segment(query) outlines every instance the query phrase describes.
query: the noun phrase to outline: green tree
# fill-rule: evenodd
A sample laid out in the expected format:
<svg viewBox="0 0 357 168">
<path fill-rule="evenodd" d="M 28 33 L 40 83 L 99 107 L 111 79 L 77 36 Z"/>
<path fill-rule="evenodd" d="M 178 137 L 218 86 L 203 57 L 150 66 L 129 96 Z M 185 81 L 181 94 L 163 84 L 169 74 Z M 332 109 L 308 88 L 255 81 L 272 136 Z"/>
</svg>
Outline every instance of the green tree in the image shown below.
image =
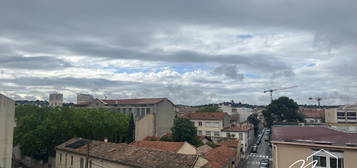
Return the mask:
<svg viewBox="0 0 357 168">
<path fill-rule="evenodd" d="M 252 113 L 249 117 L 248 115 L 247 121 L 252 124 L 254 125 L 254 132 L 255 136 L 258 135 L 259 126 L 259 122 L 260 122 L 258 118 L 257 119 L 257 115 L 255 112 L 253 115 Z"/>
<path fill-rule="evenodd" d="M 202 143 L 197 136 L 197 129 L 194 125 L 194 123 L 187 119 L 183 118 L 176 117 L 174 120 L 174 125 L 171 129 L 172 133 L 172 139 L 177 142 L 182 142 L 186 141 L 191 144 L 197 146 L 203 145 L 202 144 Z"/>
<path fill-rule="evenodd" d="M 125 142 L 129 143 L 133 142 L 135 139 L 135 123 L 133 114 L 130 114 L 130 119 L 129 123 L 128 132 L 127 141 Z"/>
<path fill-rule="evenodd" d="M 267 110 L 263 111 L 263 114 L 265 118 L 268 127 L 272 127 L 271 126 L 275 121 L 280 122 L 284 121 L 291 122 L 303 121 L 304 120 L 304 116 L 298 113 L 299 106 L 298 105 L 294 100 L 284 96 L 285 97 L 280 97 L 279 99 L 275 100 L 270 104 L 268 105 Z"/>
<path fill-rule="evenodd" d="M 198 110 L 198 112 L 222 112 L 222 110 L 217 106 L 209 105 L 211 106 L 206 106 Z"/>
<path fill-rule="evenodd" d="M 21 105 L 16 107 L 17 128 L 15 128 L 14 143 L 15 145 L 19 145 L 23 154 L 29 156 L 44 156 L 38 159 L 44 159 L 49 155 L 54 155 L 56 146 L 74 137 L 79 137 L 97 140 L 102 140 L 106 138 L 112 142 L 116 142 L 125 140 L 128 133 L 129 116 L 119 113 L 111 112 L 105 109 L 78 109 L 66 107 L 61 108 L 39 107 L 26 105 L 21 107 Z"/>
</svg>

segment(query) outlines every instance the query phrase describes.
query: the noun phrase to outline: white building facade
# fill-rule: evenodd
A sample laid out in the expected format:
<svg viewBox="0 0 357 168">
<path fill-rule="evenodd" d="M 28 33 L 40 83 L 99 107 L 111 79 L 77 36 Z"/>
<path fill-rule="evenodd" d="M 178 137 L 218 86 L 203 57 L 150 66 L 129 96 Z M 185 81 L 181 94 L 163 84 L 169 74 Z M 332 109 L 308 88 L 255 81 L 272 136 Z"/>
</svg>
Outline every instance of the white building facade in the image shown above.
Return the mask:
<svg viewBox="0 0 357 168">
<path fill-rule="evenodd" d="M 224 112 L 228 113 L 230 115 L 238 114 L 239 116 L 239 122 L 241 123 L 247 120 L 247 119 L 250 115 L 254 113 L 254 112 L 253 108 L 242 107 L 238 107 L 231 103 L 221 103 L 220 105 L 219 103 L 219 108 Z"/>
<path fill-rule="evenodd" d="M 0 168 L 10 168 L 11 166 L 12 157 L 13 137 L 14 127 L 16 126 L 15 121 L 15 102 L 9 98 L 6 97 L 1 94 L 0 95 Z"/>
<path fill-rule="evenodd" d="M 239 139 L 240 143 L 241 141 L 242 152 L 246 153 L 251 145 L 254 143 L 254 126 L 253 126 L 250 124 L 240 124 L 242 125 L 234 126 L 233 126 L 229 128 L 223 129 L 221 133 L 223 138 L 235 139 Z"/>
<path fill-rule="evenodd" d="M 49 95 L 49 106 L 52 107 L 62 107 L 63 105 L 63 94 L 55 93 L 53 93 Z"/>
</svg>

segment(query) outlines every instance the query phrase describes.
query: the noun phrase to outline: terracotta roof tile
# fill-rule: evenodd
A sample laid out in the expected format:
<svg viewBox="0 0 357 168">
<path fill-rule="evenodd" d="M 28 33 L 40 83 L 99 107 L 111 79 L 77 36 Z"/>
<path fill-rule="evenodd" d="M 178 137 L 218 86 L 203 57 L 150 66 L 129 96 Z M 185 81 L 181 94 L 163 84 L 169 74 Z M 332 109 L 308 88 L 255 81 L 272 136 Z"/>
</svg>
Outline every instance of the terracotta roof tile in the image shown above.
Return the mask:
<svg viewBox="0 0 357 168">
<path fill-rule="evenodd" d="M 100 100 L 103 102 L 107 104 L 113 105 L 120 104 L 131 104 L 129 105 L 136 104 L 154 104 L 158 103 L 162 101 L 167 98 L 141 98 L 139 99 L 126 99 L 110 100 Z"/>
<path fill-rule="evenodd" d="M 177 154 L 179 153 L 168 152 L 157 150 L 149 148 L 145 148 L 126 144 L 108 143 L 101 141 L 90 141 L 90 157 L 93 157 L 111 161 L 119 164 L 123 164 L 128 165 L 133 167 L 144 168 L 193 168 L 199 156 L 197 155 Z M 72 145 L 77 142 L 85 139 L 74 138 L 56 147 L 57 150 L 67 151 L 82 155 L 87 155 L 87 145 L 83 145 L 75 146 L 78 148 L 72 148 L 68 145 Z"/>
<path fill-rule="evenodd" d="M 347 133 L 327 128 L 323 127 L 304 127 L 290 126 L 286 126 L 284 127 L 273 127 L 272 132 L 272 140 L 275 141 L 302 141 L 309 142 L 307 141 L 324 142 L 329 142 L 333 144 L 333 145 L 344 146 L 347 144 L 345 143 L 350 143 L 357 144 L 357 133 Z"/>
<path fill-rule="evenodd" d="M 212 167 L 213 168 L 223 168 L 228 164 L 230 164 L 230 160 L 236 156 L 237 151 L 231 148 L 229 148 L 225 146 L 221 146 L 213 149 L 207 153 L 206 152 L 205 157 L 209 162 Z"/>
<path fill-rule="evenodd" d="M 250 124 L 241 124 L 237 125 L 232 125 L 232 126 L 228 128 L 224 128 L 223 131 L 239 132 L 246 131 L 250 130 L 254 128 L 254 126 Z"/>
<path fill-rule="evenodd" d="M 306 108 L 302 108 L 304 109 L 300 109 L 299 111 L 304 114 L 307 118 L 320 118 L 324 116 L 325 112 L 325 110 L 323 109 L 316 109 Z"/>
<path fill-rule="evenodd" d="M 213 148 L 207 145 L 205 145 L 198 147 L 197 150 L 200 155 L 204 155 L 205 154 L 211 150 L 213 149 Z"/>
<path fill-rule="evenodd" d="M 174 142 L 156 141 L 136 141 L 131 144 L 132 145 L 140 147 L 145 147 L 159 150 L 163 151 L 174 152 L 178 152 L 184 144 L 184 142 Z"/>
<path fill-rule="evenodd" d="M 224 120 L 225 115 L 226 116 L 230 116 L 227 113 L 223 112 L 197 112 L 195 113 L 188 113 L 184 115 L 184 117 L 192 120 Z"/>
<path fill-rule="evenodd" d="M 233 148 L 237 148 L 240 142 L 237 140 L 230 140 L 226 141 L 223 141 L 218 143 L 218 145 L 223 146 L 225 146 Z"/>
</svg>

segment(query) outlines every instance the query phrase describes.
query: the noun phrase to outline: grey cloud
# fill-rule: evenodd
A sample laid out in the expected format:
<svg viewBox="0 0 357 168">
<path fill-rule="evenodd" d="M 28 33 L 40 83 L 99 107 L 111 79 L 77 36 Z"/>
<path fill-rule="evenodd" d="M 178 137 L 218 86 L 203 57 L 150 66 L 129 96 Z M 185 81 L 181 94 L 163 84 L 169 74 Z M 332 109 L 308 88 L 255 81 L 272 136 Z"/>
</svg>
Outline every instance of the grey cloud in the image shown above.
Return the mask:
<svg viewBox="0 0 357 168">
<path fill-rule="evenodd" d="M 218 67 L 212 72 L 219 74 L 222 74 L 226 76 L 227 77 L 237 80 L 243 80 L 244 78 L 244 74 L 240 73 L 239 72 L 237 65 L 222 65 Z"/>
<path fill-rule="evenodd" d="M 72 66 L 71 63 L 67 62 L 63 60 L 48 56 L 38 56 L 26 57 L 19 55 L 0 55 L 0 68 L 6 68 L 25 69 L 29 69 L 27 70 L 36 69 L 51 70 L 56 69 L 60 69 Z"/>
<path fill-rule="evenodd" d="M 119 81 L 114 81 L 105 79 L 95 78 L 79 78 L 65 77 L 51 78 L 29 77 L 18 77 L 20 78 L 12 79 L 0 79 L 0 81 L 4 82 L 11 83 L 21 86 L 27 86 L 31 87 L 38 86 L 48 86 L 60 88 L 73 87 L 79 88 L 96 89 L 104 89 L 112 87 L 114 87 L 129 86 L 134 84 L 138 84 L 137 82 Z"/>
</svg>

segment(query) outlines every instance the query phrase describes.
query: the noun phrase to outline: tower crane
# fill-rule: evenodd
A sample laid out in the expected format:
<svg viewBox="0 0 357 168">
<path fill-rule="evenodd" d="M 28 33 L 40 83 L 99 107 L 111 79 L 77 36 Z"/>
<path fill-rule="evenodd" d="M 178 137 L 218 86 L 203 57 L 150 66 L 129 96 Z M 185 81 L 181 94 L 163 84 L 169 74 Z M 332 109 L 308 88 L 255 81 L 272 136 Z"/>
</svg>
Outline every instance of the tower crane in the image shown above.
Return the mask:
<svg viewBox="0 0 357 168">
<path fill-rule="evenodd" d="M 283 90 L 294 88 L 299 87 L 296 85 L 294 86 L 282 88 L 272 89 L 265 90 L 264 93 L 270 92 L 271 103 L 273 100 L 273 92 Z"/>
<path fill-rule="evenodd" d="M 316 100 L 318 104 L 318 107 L 320 107 L 320 103 L 322 99 L 323 101 L 323 98 L 319 97 L 309 97 L 309 100 Z"/>
</svg>

